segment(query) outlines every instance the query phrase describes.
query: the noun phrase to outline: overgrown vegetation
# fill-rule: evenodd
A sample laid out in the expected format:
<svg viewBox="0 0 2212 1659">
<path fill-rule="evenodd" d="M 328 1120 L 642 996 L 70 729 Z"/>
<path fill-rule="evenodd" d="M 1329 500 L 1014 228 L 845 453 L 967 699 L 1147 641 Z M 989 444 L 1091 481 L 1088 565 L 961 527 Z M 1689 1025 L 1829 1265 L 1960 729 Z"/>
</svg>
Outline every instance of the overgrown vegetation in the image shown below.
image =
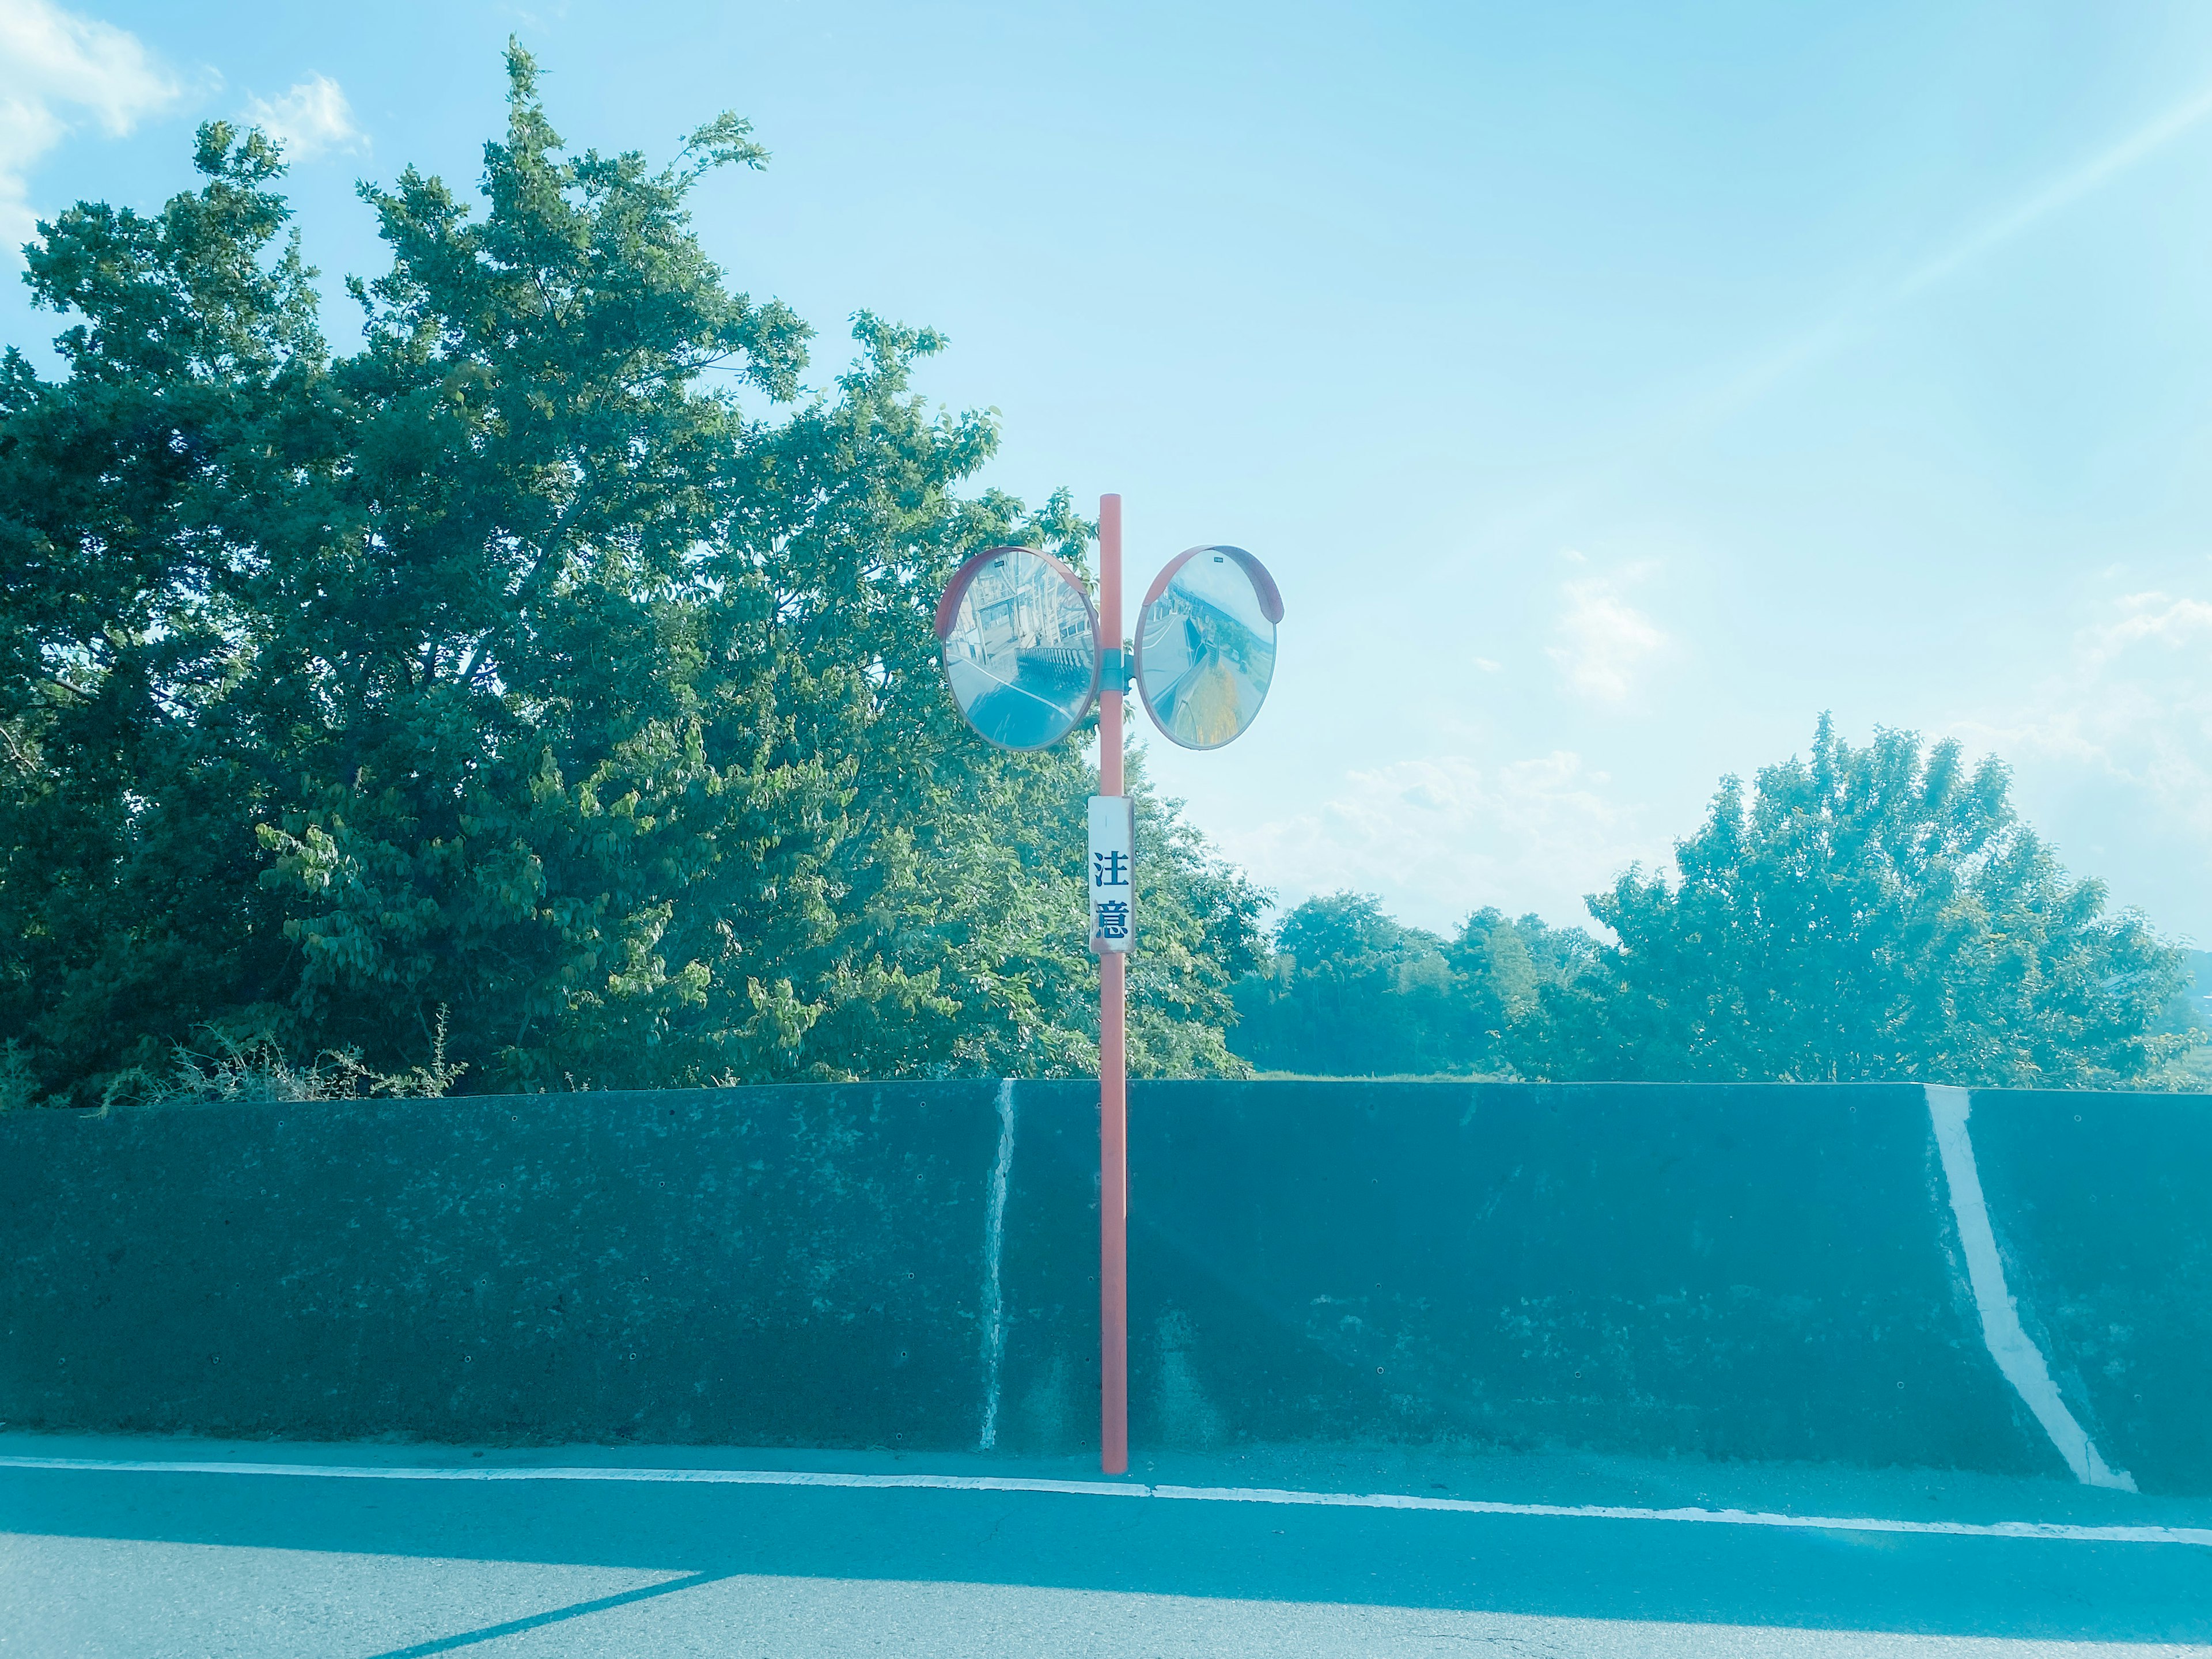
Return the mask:
<svg viewBox="0 0 2212 1659">
<path fill-rule="evenodd" d="M 162 1104 L 347 1100 L 371 1097 L 438 1097 L 448 1093 L 468 1067 L 448 1060 L 447 1014 L 441 1008 L 436 1019 L 428 1062 L 398 1073 L 379 1073 L 364 1065 L 358 1050 L 327 1050 L 307 1063 L 297 1063 L 276 1040 L 265 1035 L 242 1038 L 216 1029 L 208 1033 L 211 1052 L 201 1053 L 182 1043 L 174 1046 L 168 1066 L 160 1072 L 138 1067 L 110 1078 L 103 1092 L 103 1106 L 120 1098 L 143 1104 Z"/>
</svg>

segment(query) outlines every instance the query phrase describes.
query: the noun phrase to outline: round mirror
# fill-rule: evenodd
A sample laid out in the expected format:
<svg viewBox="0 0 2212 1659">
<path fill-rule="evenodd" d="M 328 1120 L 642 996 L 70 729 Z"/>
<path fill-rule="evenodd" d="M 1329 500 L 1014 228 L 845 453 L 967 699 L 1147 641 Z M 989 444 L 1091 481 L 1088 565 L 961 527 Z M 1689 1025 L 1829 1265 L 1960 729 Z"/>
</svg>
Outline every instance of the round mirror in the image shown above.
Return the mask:
<svg viewBox="0 0 2212 1659">
<path fill-rule="evenodd" d="M 947 681 L 963 715 L 979 734 L 998 747 L 1020 750 L 1043 749 L 1066 735 L 1088 714 L 1099 684 L 1100 648 L 1097 615 L 1076 572 L 1057 560 L 1030 549 L 1000 546 L 975 556 L 957 572 L 939 603 L 935 621 Z"/>
<path fill-rule="evenodd" d="M 1200 750 L 1221 747 L 1250 726 L 1267 696 L 1275 662 L 1277 626 L 1284 612 L 1279 592 L 1267 569 L 1250 554 L 1235 547 L 1206 545 L 1178 555 L 1156 578 L 1139 611 L 1134 678 L 1146 709 L 1163 733 L 1180 746 Z"/>
</svg>

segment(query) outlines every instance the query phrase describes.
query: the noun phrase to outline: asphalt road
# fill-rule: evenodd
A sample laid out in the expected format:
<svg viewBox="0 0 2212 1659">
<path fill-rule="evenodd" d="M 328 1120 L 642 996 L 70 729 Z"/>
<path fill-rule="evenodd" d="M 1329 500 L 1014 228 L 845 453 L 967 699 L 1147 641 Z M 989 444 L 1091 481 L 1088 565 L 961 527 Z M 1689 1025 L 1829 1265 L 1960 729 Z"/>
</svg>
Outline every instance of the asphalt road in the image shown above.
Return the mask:
<svg viewBox="0 0 2212 1659">
<path fill-rule="evenodd" d="M 1154 1461 L 1115 1493 L 1052 1488 L 1097 1480 L 1069 1462 L 636 1448 L 527 1451 L 71 1438 L 0 1434 L 0 1656 L 392 1659 L 424 1656 L 896 1656 L 1671 1655 L 1934 1656 L 2201 1652 L 2212 1644 L 2212 1502 L 2089 1492 L 2064 1484 L 1580 1459 L 1442 1459 L 1361 1451 Z M 982 1478 L 1000 1486 L 759 1484 L 732 1472 L 831 1472 L 867 1481 Z M 218 1470 L 107 1467 L 123 1462 L 220 1464 Z M 2007 1522 L 2034 1522 L 2043 1536 L 1990 1532 Z M 1382 1507 L 1401 1501 L 1503 1509 Z"/>
</svg>

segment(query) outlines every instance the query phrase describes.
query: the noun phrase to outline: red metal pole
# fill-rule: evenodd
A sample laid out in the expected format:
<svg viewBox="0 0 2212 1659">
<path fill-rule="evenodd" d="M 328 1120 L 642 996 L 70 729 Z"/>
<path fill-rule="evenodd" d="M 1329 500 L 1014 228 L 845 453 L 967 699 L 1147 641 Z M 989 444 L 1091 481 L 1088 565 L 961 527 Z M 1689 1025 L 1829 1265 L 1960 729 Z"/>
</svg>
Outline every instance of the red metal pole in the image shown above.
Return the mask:
<svg viewBox="0 0 2212 1659">
<path fill-rule="evenodd" d="M 1108 1474 L 1123 1474 L 1127 1469 L 1127 1283 L 1126 1261 L 1127 1174 L 1125 951 L 1103 951 L 1100 955 L 1101 1231 L 1101 1468 Z M 1105 495 L 1100 501 L 1100 611 L 1103 648 L 1119 658 L 1123 646 L 1121 609 L 1121 501 L 1118 495 Z M 1108 677 L 1100 702 L 1099 794 L 1116 798 L 1123 793 L 1123 695 L 1119 677 Z"/>
</svg>

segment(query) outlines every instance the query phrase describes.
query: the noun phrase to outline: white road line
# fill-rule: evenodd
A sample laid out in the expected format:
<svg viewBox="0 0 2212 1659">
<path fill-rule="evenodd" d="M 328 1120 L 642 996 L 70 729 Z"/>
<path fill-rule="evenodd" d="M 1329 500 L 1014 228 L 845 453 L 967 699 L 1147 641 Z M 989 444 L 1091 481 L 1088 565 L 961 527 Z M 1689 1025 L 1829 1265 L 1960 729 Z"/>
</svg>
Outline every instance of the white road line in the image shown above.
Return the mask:
<svg viewBox="0 0 2212 1659">
<path fill-rule="evenodd" d="M 1000 688 L 1030 698 L 1053 710 L 1055 714 L 1065 714 L 1066 711 L 1064 706 L 1012 680 L 1009 680 L 993 672 L 978 659 L 965 658 L 960 659 L 962 665 L 970 668 Z"/>
<path fill-rule="evenodd" d="M 1978 1176 L 1967 1123 L 1971 1110 L 1970 1091 L 1961 1087 L 1926 1085 L 1924 1091 L 1950 1200 L 1987 1348 L 2006 1377 L 2032 1412 L 2080 1482 L 2133 1492 L 2138 1489 L 2128 1472 L 2110 1468 L 2057 1393 L 2045 1357 L 2026 1333 L 2007 1285 Z"/>
<path fill-rule="evenodd" d="M 1517 1516 L 1713 1524 L 1790 1529 L 2013 1539 L 2049 1541 L 2185 1545 L 2212 1548 L 2212 1528 L 2002 1522 L 1988 1523 L 1800 1515 L 1737 1510 L 1524 1504 L 1406 1495 L 1054 1480 L 1045 1478 L 656 1468 L 377 1466 L 134 1461 L 3 1455 L 0 1468 L 93 1472 L 469 1482 L 568 1481 L 1031 1493 L 1189 1502 L 1233 1503 Z"/>
<path fill-rule="evenodd" d="M 995 1100 L 1000 1127 L 996 1158 L 988 1182 L 982 1304 L 985 1401 L 979 1440 L 980 1449 L 989 1450 L 995 1446 L 1005 1333 L 1002 1278 L 1001 1274 L 1005 1214 L 1013 1151 L 1015 1127 L 1014 1079 L 1002 1079 Z"/>
</svg>

